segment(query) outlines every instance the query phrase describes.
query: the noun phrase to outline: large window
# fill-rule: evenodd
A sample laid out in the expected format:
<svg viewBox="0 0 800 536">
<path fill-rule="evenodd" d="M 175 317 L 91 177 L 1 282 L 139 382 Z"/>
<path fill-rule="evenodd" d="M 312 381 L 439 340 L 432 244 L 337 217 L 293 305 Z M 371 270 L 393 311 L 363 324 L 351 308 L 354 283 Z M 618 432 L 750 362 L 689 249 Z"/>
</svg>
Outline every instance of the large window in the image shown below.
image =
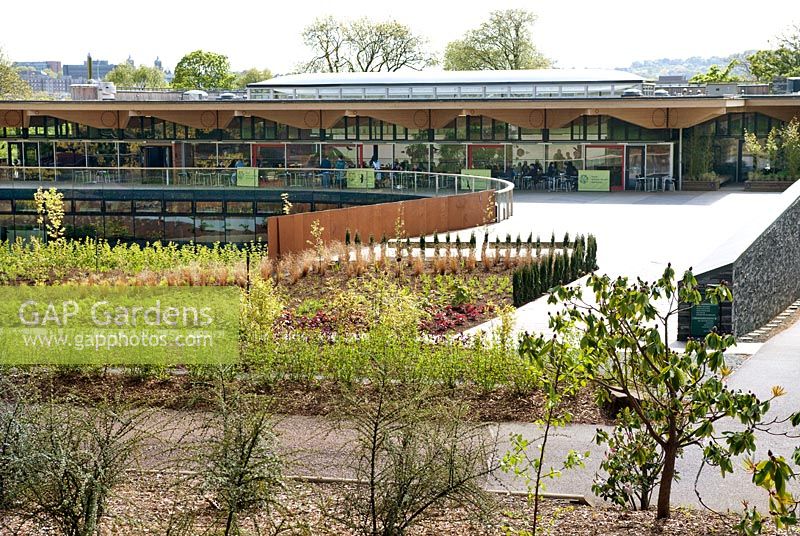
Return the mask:
<svg viewBox="0 0 800 536">
<path fill-rule="evenodd" d="M 423 171 L 428 171 L 429 167 L 429 156 L 430 146 L 426 143 L 398 143 L 395 147 L 395 157 L 405 169 Z"/>
<path fill-rule="evenodd" d="M 464 144 L 432 144 L 432 151 L 433 155 L 432 162 L 432 171 L 452 173 L 457 173 L 466 166 L 466 152 Z"/>
<path fill-rule="evenodd" d="M 650 144 L 646 146 L 646 171 L 648 175 L 660 175 L 667 176 L 672 175 L 671 154 L 671 145 L 667 144 Z"/>
</svg>

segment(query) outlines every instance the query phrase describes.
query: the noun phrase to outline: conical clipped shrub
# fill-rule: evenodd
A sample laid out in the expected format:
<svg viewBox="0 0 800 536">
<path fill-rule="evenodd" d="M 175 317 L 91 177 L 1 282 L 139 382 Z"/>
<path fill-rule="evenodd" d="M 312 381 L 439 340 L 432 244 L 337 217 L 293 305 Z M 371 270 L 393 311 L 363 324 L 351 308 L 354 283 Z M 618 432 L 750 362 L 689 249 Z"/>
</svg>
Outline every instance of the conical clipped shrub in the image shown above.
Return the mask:
<svg viewBox="0 0 800 536">
<path fill-rule="evenodd" d="M 514 305 L 518 307 L 536 299 L 550 291 L 553 287 L 570 283 L 587 272 L 589 268 L 596 269 L 596 238 L 590 234 L 587 239 L 582 235 L 575 235 L 573 249 L 558 252 L 548 251 L 545 255 L 537 257 L 534 261 L 518 268 L 512 274 L 512 290 Z M 500 246 L 500 239 L 496 237 L 496 245 Z"/>
<path fill-rule="evenodd" d="M 347 228 L 345 234 L 345 245 L 348 245 L 348 247 L 351 243 L 351 233 L 349 228 Z"/>
<path fill-rule="evenodd" d="M 425 256 L 426 246 L 425 236 L 420 236 L 419 241 L 420 256 L 424 259 Z"/>
<path fill-rule="evenodd" d="M 525 268 L 525 284 L 527 291 L 528 301 L 533 301 L 540 295 L 537 291 L 536 280 L 536 273 L 533 264 L 528 264 Z"/>
<path fill-rule="evenodd" d="M 587 271 L 593 271 L 597 269 L 597 245 L 595 235 L 589 234 L 587 238 L 586 255 L 586 259 L 585 263 Z"/>
<path fill-rule="evenodd" d="M 569 246 L 570 242 L 570 237 L 569 232 L 566 232 L 563 239 L 562 243 L 562 247 L 566 250 Z"/>
<path fill-rule="evenodd" d="M 572 260 L 573 274 L 575 278 L 581 277 L 582 275 L 586 273 L 585 262 L 585 240 L 582 234 L 576 237 L 575 244 L 572 254 Z"/>
<path fill-rule="evenodd" d="M 565 276 L 564 283 L 569 282 L 575 279 L 576 277 L 574 272 L 572 260 L 573 260 L 573 255 L 571 251 L 567 251 L 565 254 Z"/>
</svg>

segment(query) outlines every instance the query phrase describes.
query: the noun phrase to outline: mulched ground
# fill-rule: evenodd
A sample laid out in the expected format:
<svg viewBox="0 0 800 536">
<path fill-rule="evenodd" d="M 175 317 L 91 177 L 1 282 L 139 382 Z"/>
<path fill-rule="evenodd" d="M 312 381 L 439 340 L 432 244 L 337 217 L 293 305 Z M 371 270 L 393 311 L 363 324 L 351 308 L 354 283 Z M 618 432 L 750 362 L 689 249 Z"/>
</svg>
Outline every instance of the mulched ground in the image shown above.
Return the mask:
<svg viewBox="0 0 800 536">
<path fill-rule="evenodd" d="M 121 396 L 127 401 L 151 407 L 180 410 L 203 410 L 211 408 L 215 397 L 214 386 L 209 382 L 198 381 L 187 375 L 170 375 L 164 378 L 140 378 L 117 373 L 95 374 L 77 373 L 69 374 L 38 371 L 33 373 L 10 375 L 6 377 L 20 384 L 35 385 L 43 396 L 61 398 L 75 397 L 85 402 L 101 401 Z M 286 381 L 268 387 L 241 382 L 240 387 L 245 391 L 263 395 L 274 413 L 287 415 L 326 416 L 336 412 L 344 398 L 343 385 L 330 381 L 303 383 Z M 538 391 L 524 396 L 503 387 L 486 393 L 466 386 L 453 389 L 442 388 L 432 392 L 443 395 L 452 400 L 463 402 L 470 408 L 469 416 L 479 422 L 505 422 L 509 421 L 532 422 L 543 416 L 543 397 Z M 588 388 L 569 401 L 568 408 L 573 416 L 572 422 L 588 424 L 613 424 L 610 415 L 595 404 L 593 392 Z M 373 389 L 368 385 L 357 386 L 359 394 L 369 396 Z"/>
<path fill-rule="evenodd" d="M 221 513 L 205 498 L 181 480 L 162 474 L 132 474 L 120 488 L 116 489 L 110 502 L 107 517 L 102 521 L 100 536 L 138 536 L 146 534 L 184 536 L 206 534 L 221 534 L 220 529 L 224 526 Z M 544 500 L 540 509 L 542 533 L 575 536 L 659 535 L 666 536 L 706 535 L 737 535 L 733 527 L 738 520 L 733 516 L 722 517 L 702 511 L 676 510 L 668 521 L 656 522 L 654 512 L 631 512 L 615 508 L 602 508 L 576 505 L 562 501 Z M 276 507 L 269 511 L 256 511 L 243 516 L 241 525 L 246 534 L 275 534 L 274 527 L 282 527 L 282 534 L 341 536 L 359 534 L 339 519 L 346 516 L 348 498 L 358 489 L 352 484 L 288 481 L 278 496 Z M 472 513 L 456 505 L 434 509 L 407 533 L 417 536 L 471 535 L 480 536 L 508 534 L 512 531 L 529 529 L 533 510 L 524 497 L 495 495 L 482 513 Z M 21 516 L 10 514 L 3 516 L 1 535 L 40 536 L 58 533 L 47 523 L 22 521 Z M 763 534 L 776 534 L 768 529 Z M 183 523 L 183 531 L 177 530 Z"/>
</svg>

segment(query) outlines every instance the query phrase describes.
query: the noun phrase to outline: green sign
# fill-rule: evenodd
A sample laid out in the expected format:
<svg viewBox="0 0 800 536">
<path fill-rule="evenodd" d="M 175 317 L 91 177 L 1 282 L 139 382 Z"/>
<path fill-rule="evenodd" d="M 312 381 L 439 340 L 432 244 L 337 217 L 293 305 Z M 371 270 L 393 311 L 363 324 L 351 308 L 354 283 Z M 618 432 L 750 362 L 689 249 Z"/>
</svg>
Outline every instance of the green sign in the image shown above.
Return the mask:
<svg viewBox="0 0 800 536">
<path fill-rule="evenodd" d="M 367 188 L 375 188 L 375 175 L 376 171 L 373 169 L 360 168 L 358 169 L 348 169 L 346 172 L 347 188 L 358 188 L 362 189 Z"/>
<path fill-rule="evenodd" d="M 474 179 L 470 177 L 462 177 L 460 180 L 459 189 L 467 191 L 472 190 L 473 180 L 474 182 L 474 187 L 475 191 L 480 191 L 488 189 L 488 181 L 481 179 Z M 465 175 L 487 177 L 491 177 L 491 169 L 462 169 L 460 174 Z"/>
<path fill-rule="evenodd" d="M 240 167 L 236 169 L 236 185 L 240 187 L 258 187 L 258 168 L 248 167 Z"/>
<path fill-rule="evenodd" d="M 719 305 L 707 302 L 703 302 L 692 307 L 691 312 L 691 337 L 704 337 L 715 328 L 719 326 Z"/>
<path fill-rule="evenodd" d="M 578 191 L 610 191 L 610 170 L 579 170 L 578 175 Z"/>
</svg>

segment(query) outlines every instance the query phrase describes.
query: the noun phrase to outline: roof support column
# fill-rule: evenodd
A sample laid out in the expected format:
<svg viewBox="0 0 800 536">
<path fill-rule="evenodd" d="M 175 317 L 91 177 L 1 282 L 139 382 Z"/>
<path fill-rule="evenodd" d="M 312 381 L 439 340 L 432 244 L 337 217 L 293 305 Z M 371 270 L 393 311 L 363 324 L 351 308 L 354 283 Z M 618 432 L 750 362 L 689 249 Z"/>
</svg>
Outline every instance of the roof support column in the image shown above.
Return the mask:
<svg viewBox="0 0 800 536">
<path fill-rule="evenodd" d="M 678 190 L 682 190 L 682 158 L 683 156 L 682 151 L 683 129 L 682 126 L 679 130 L 678 158 Z"/>
</svg>

